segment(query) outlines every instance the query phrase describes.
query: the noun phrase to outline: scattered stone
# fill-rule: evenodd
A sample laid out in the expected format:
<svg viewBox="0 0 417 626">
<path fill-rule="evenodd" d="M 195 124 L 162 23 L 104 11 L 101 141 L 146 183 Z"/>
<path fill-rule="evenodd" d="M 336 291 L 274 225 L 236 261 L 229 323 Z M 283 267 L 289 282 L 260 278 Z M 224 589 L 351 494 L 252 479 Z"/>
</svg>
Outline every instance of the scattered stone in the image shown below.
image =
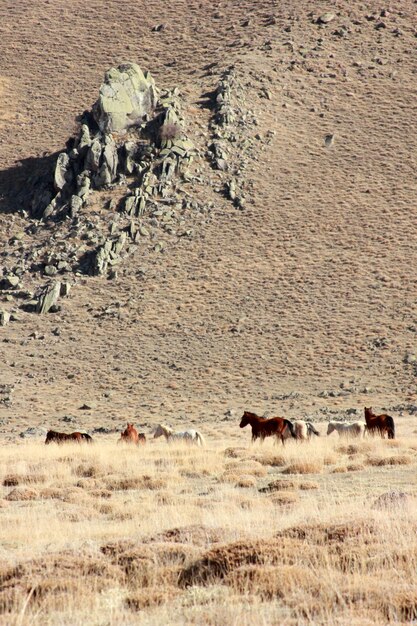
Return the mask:
<svg viewBox="0 0 417 626">
<path fill-rule="evenodd" d="M 58 273 L 58 268 L 52 265 L 46 265 L 44 271 L 45 275 L 52 277 Z"/>
<path fill-rule="evenodd" d="M 91 403 L 84 403 L 81 407 L 80 405 L 79 410 L 94 410 L 96 407 L 95 403 L 89 402 Z"/>
<path fill-rule="evenodd" d="M 10 319 L 10 313 L 7 311 L 3 309 L 0 309 L 0 326 L 4 326 L 9 323 Z"/>
<path fill-rule="evenodd" d="M 22 438 L 41 437 L 45 437 L 46 433 L 47 432 L 45 428 L 39 427 L 29 427 L 25 430 L 23 431 L 18 435 Z"/>
<path fill-rule="evenodd" d="M 51 284 L 47 285 L 42 291 L 38 299 L 37 303 L 36 312 L 40 314 L 46 313 L 50 311 L 55 307 L 60 295 L 61 284 L 58 280 L 58 282 Z"/>
<path fill-rule="evenodd" d="M 319 24 L 327 24 L 331 22 L 335 19 L 336 15 L 334 13 L 330 12 L 327 12 L 318 17 L 317 22 Z"/>
</svg>

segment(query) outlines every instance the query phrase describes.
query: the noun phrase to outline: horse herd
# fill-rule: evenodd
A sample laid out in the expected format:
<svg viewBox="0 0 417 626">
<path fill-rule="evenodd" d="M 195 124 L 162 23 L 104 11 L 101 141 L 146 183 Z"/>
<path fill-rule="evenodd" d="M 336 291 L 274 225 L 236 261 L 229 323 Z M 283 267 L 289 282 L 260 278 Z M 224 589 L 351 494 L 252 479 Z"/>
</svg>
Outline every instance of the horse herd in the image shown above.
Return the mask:
<svg viewBox="0 0 417 626">
<path fill-rule="evenodd" d="M 253 413 L 245 411 L 240 422 L 240 428 L 250 425 L 252 429 L 252 441 L 262 440 L 269 436 L 274 436 L 279 439 L 284 443 L 287 438 L 292 438 L 300 440 L 309 440 L 313 434 L 319 436 L 320 433 L 315 429 L 311 423 L 301 420 L 291 421 L 287 419 L 279 417 L 267 418 L 260 417 Z M 387 414 L 375 415 L 371 407 L 365 407 L 364 411 L 365 421 L 359 421 L 352 423 L 332 421 L 328 423 L 327 435 L 329 435 L 334 431 L 338 432 L 339 436 L 363 437 L 368 433 L 372 435 L 379 434 L 383 439 L 386 432 L 389 439 L 395 439 L 395 426 L 393 418 Z"/>
<path fill-rule="evenodd" d="M 259 439 L 263 441 L 266 437 L 273 436 L 284 444 L 286 439 L 291 438 L 298 440 L 309 440 L 313 435 L 318 436 L 320 435 L 311 422 L 300 420 L 291 421 L 281 417 L 264 418 L 246 410 L 241 418 L 240 429 L 250 424 L 252 431 L 252 441 Z M 371 407 L 364 407 L 365 422 L 359 421 L 352 423 L 332 421 L 328 423 L 327 436 L 334 431 L 338 432 L 339 436 L 363 437 L 368 433 L 372 435 L 379 434 L 383 439 L 386 433 L 389 439 L 395 439 L 395 426 L 393 418 L 387 414 L 375 415 Z M 191 429 L 184 431 L 176 432 L 165 424 L 159 424 L 153 432 L 154 438 L 165 437 L 166 441 L 182 441 L 200 446 L 206 444 L 203 435 L 197 430 Z M 67 434 L 49 430 L 44 444 L 72 442 L 80 443 L 85 442 L 90 443 L 94 441 L 88 433 L 78 432 Z M 121 434 L 118 443 L 131 443 L 137 445 L 146 443 L 146 435 L 137 431 L 133 424 L 128 423 L 126 428 Z"/>
</svg>

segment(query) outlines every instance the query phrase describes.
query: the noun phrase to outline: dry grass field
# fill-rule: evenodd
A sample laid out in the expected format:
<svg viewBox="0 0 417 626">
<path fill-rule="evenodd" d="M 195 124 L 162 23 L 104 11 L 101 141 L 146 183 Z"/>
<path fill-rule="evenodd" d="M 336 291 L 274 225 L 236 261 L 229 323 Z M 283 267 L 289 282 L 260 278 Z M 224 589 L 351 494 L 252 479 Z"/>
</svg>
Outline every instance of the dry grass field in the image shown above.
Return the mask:
<svg viewBox="0 0 417 626">
<path fill-rule="evenodd" d="M 288 442 L 284 447 L 267 440 L 250 446 L 248 434 L 231 425 L 206 431 L 207 444 L 204 448 L 150 439 L 145 446 L 116 445 L 108 436 L 89 445 L 68 444 L 44 446 L 42 441 L 0 448 L 2 540 L 0 558 L 0 623 L 9 626 L 67 624 L 73 626 L 135 624 L 357 624 L 410 623 L 417 618 L 416 568 L 417 564 L 417 438 L 411 434 L 392 441 L 370 438 L 360 440 L 321 436 L 308 443 Z M 404 433 L 411 426 L 404 421 L 401 426 Z"/>
</svg>

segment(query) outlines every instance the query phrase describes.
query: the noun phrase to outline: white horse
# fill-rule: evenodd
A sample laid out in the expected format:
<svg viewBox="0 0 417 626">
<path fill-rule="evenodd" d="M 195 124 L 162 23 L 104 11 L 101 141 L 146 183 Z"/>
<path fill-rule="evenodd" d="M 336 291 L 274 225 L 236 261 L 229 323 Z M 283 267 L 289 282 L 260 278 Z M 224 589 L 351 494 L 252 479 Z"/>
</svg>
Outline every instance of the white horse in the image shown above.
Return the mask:
<svg viewBox="0 0 417 626">
<path fill-rule="evenodd" d="M 320 434 L 314 427 L 311 422 L 307 422 L 302 420 L 296 420 L 292 422 L 296 436 L 295 438 L 302 441 L 311 439 L 312 434 L 319 436 Z M 284 432 L 284 438 L 286 439 L 290 437 L 291 435 L 288 428 Z"/>
<path fill-rule="evenodd" d="M 180 432 L 176 432 L 171 428 L 164 424 L 159 424 L 156 429 L 154 433 L 154 438 L 157 438 L 163 436 L 166 438 L 167 442 L 172 441 L 183 441 L 201 446 L 205 445 L 205 441 L 203 436 L 199 431 L 192 429 Z"/>
<path fill-rule="evenodd" d="M 327 434 L 328 436 L 334 431 L 338 432 L 339 436 L 343 436 L 361 438 L 365 437 L 366 429 L 366 423 L 360 421 L 352 423 L 340 422 L 332 421 L 328 423 Z"/>
</svg>

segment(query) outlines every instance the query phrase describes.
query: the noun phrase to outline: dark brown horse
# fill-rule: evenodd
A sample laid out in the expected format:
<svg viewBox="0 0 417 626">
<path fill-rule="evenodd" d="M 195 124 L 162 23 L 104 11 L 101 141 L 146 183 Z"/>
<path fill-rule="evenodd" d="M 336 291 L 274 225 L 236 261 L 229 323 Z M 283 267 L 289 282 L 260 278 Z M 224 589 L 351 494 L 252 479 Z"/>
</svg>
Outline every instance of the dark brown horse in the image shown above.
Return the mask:
<svg viewBox="0 0 417 626">
<path fill-rule="evenodd" d="M 135 427 L 131 423 L 127 423 L 126 429 L 121 434 L 119 441 L 119 443 L 124 442 L 129 443 L 133 443 L 137 445 L 146 443 L 146 436 L 142 433 L 138 433 Z"/>
<path fill-rule="evenodd" d="M 76 443 L 80 443 L 84 442 L 91 443 L 93 440 L 91 436 L 86 433 L 74 432 L 69 434 L 61 433 L 55 431 L 49 430 L 46 436 L 45 444 L 49 444 L 53 442 L 60 444 L 69 442 Z"/>
<path fill-rule="evenodd" d="M 376 415 L 373 412 L 372 407 L 366 407 L 364 408 L 367 431 L 371 434 L 379 433 L 383 439 L 386 431 L 388 435 L 388 439 L 395 439 L 395 426 L 393 418 L 389 415 L 386 414 Z"/>
<path fill-rule="evenodd" d="M 296 436 L 293 425 L 289 420 L 279 417 L 275 417 L 268 419 L 260 417 L 253 413 L 245 411 L 240 422 L 240 428 L 243 428 L 249 424 L 251 425 L 252 431 L 252 441 L 254 442 L 258 437 L 262 441 L 269 436 L 275 436 L 280 439 L 284 445 L 285 439 L 284 433 L 288 427 L 291 437 L 296 438 Z"/>
</svg>

